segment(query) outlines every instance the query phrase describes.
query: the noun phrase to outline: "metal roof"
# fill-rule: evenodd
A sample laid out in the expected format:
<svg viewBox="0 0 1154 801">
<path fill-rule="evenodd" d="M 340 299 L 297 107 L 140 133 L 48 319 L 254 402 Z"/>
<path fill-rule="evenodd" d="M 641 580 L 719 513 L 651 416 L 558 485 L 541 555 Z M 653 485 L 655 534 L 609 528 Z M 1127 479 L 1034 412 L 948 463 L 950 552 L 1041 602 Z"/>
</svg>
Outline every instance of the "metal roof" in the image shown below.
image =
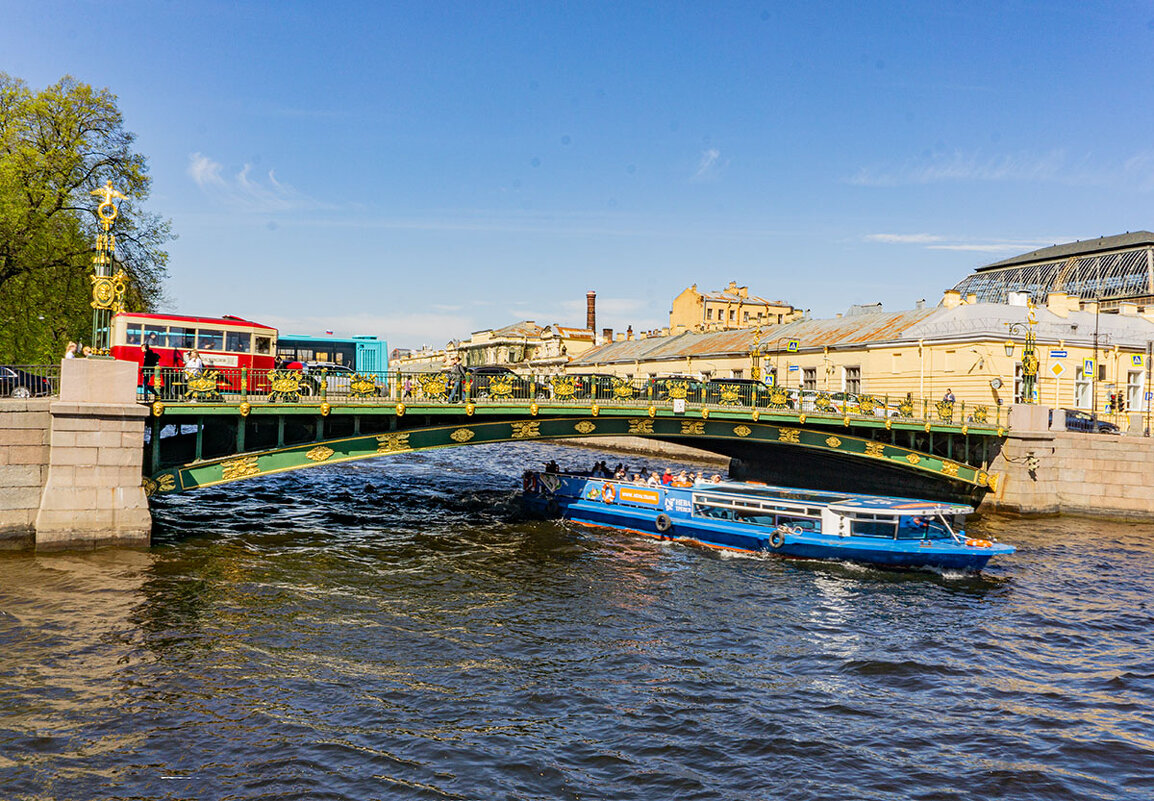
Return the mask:
<svg viewBox="0 0 1154 801">
<path fill-rule="evenodd" d="M 984 271 L 1036 262 L 1050 261 L 1107 251 L 1125 249 L 1147 245 L 1154 245 L 1154 232 L 1144 230 L 1117 235 L 1047 247 L 977 268 L 976 273 Z"/>
<path fill-rule="evenodd" d="M 785 352 L 788 340 L 798 340 L 800 352 L 824 348 L 864 347 L 927 340 L 1003 340 L 1009 337 L 1009 323 L 1026 321 L 1027 309 L 1021 306 L 981 303 L 964 305 L 951 309 L 939 307 L 787 323 L 761 332 L 760 349 L 765 353 Z M 572 366 L 584 366 L 746 355 L 754 348 L 758 335 L 754 328 L 708 333 L 687 332 L 674 336 L 611 342 L 586 352 L 571 362 Z M 1092 345 L 1097 325 L 1098 345 L 1111 344 L 1134 348 L 1145 348 L 1147 341 L 1154 339 L 1154 324 L 1141 316 L 1085 312 L 1072 312 L 1064 319 L 1042 307 L 1035 310 L 1038 322 L 1035 331 L 1040 342 Z"/>
</svg>

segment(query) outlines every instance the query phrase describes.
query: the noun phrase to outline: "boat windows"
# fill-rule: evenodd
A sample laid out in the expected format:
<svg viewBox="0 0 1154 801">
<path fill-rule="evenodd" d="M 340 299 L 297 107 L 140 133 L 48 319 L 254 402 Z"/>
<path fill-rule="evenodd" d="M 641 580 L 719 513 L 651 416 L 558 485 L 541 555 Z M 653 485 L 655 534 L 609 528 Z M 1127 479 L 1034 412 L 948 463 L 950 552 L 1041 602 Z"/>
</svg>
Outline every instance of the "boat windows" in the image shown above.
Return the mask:
<svg viewBox="0 0 1154 801">
<path fill-rule="evenodd" d="M 898 523 L 892 517 L 888 518 L 851 518 L 851 533 L 855 536 L 860 536 L 891 539 L 895 538 Z"/>
</svg>

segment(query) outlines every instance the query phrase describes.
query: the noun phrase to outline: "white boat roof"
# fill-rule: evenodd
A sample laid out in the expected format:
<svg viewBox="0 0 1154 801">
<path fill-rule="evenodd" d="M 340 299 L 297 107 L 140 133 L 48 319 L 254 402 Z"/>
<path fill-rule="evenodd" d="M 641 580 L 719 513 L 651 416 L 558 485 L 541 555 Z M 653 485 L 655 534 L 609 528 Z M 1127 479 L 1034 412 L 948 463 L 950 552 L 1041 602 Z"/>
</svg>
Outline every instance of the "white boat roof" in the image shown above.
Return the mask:
<svg viewBox="0 0 1154 801">
<path fill-rule="evenodd" d="M 919 499 L 791 488 L 744 482 L 730 482 L 714 483 L 698 481 L 693 488 L 695 492 L 710 491 L 728 494 L 825 504 L 831 511 L 850 514 L 864 512 L 893 516 L 970 514 L 975 511 L 970 505 Z"/>
</svg>

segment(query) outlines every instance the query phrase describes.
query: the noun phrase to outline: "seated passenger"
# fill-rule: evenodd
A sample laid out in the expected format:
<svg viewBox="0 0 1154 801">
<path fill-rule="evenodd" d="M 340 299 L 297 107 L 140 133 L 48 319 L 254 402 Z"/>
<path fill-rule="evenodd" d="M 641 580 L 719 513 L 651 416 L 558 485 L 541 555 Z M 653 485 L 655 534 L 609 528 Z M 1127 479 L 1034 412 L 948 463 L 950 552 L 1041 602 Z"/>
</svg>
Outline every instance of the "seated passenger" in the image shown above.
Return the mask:
<svg viewBox="0 0 1154 801">
<path fill-rule="evenodd" d="M 712 483 L 721 483 L 723 478 L 718 474 L 714 474 L 709 481 Z"/>
<path fill-rule="evenodd" d="M 661 481 L 656 473 L 651 473 L 647 480 L 647 484 L 652 487 L 656 487 L 661 486 Z"/>
<path fill-rule="evenodd" d="M 667 486 L 672 485 L 674 480 L 671 469 L 667 467 L 664 471 L 661 477 L 661 484 Z"/>
</svg>

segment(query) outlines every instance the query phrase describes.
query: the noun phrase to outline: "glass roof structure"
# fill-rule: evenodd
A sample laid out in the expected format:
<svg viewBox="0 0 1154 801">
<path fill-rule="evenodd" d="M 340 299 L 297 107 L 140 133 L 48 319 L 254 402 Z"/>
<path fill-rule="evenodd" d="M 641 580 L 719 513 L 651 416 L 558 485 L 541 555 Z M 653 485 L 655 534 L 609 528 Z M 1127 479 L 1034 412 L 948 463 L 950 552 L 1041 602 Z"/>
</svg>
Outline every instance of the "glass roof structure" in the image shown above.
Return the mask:
<svg viewBox="0 0 1154 801">
<path fill-rule="evenodd" d="M 1009 292 L 1028 292 L 1033 303 L 1044 305 L 1050 292 L 1061 292 L 1087 300 L 1098 300 L 1103 309 L 1125 301 L 1154 306 L 1154 233 L 1141 231 L 1133 233 L 1049 247 L 979 268 L 953 288 L 963 296 L 976 295 L 978 302 L 1007 303 Z"/>
</svg>

